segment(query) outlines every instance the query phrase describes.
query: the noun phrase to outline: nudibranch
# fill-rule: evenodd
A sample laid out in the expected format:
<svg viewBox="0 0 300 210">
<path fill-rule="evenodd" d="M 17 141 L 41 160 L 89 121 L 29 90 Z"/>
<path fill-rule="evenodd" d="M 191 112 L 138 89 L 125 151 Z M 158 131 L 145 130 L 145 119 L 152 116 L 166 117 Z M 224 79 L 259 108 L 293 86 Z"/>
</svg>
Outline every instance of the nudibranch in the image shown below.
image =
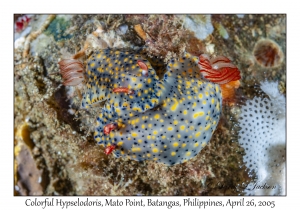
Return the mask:
<svg viewBox="0 0 300 210">
<path fill-rule="evenodd" d="M 117 157 L 127 157 L 138 161 L 151 160 L 171 165 L 185 162 L 197 155 L 210 139 L 218 124 L 222 107 L 222 94 L 220 85 L 224 79 L 226 84 L 240 76 L 231 70 L 224 74 L 224 68 L 231 68 L 231 64 L 224 57 L 222 61 L 214 61 L 213 65 L 219 66 L 221 71 L 216 73 L 213 68 L 202 68 L 203 56 L 197 57 L 186 53 L 178 60 L 173 59 L 167 66 L 167 70 L 163 77 L 160 81 L 148 60 L 140 55 L 116 50 L 109 49 L 97 51 L 89 57 L 84 75 L 86 84 L 86 90 L 82 97 L 81 108 L 88 108 L 97 102 L 105 101 L 102 111 L 97 118 L 94 137 L 97 142 L 105 147 L 105 154 L 113 153 Z M 74 61 L 75 68 L 70 68 L 71 73 L 63 71 L 63 77 L 71 83 L 72 77 L 64 77 L 64 75 L 74 74 L 75 83 L 81 81 L 82 75 L 78 74 L 82 67 Z M 212 61 L 207 59 L 204 64 L 211 65 Z M 60 70 L 66 70 L 66 66 L 62 65 Z"/>
</svg>

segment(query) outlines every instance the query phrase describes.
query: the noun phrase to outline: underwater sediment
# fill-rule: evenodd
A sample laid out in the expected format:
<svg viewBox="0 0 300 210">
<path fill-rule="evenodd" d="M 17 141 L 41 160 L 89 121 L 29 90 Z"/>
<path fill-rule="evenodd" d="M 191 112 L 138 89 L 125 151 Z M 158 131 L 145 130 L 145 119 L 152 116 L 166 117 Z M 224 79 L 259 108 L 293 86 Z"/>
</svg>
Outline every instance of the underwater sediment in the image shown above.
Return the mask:
<svg viewBox="0 0 300 210">
<path fill-rule="evenodd" d="M 286 95 L 286 65 L 284 56 L 286 49 L 285 24 L 286 15 L 246 15 L 242 16 L 232 15 L 58 15 L 54 16 L 36 15 L 21 19 L 15 33 L 14 76 L 15 164 L 15 195 L 243 195 L 247 185 L 257 179 L 257 172 L 251 171 L 243 158 L 247 152 L 239 142 L 241 125 L 239 121 L 243 106 L 256 97 L 269 98 L 259 87 L 264 80 L 276 82 L 280 94 Z M 104 153 L 105 148 L 97 143 L 94 138 L 94 131 L 97 127 L 97 117 L 101 112 L 103 104 L 86 109 L 81 108 L 82 95 L 85 89 L 85 84 L 80 84 L 76 87 L 63 85 L 63 79 L 59 69 L 59 62 L 74 55 L 85 65 L 88 59 L 94 52 L 108 48 L 136 53 L 140 51 L 151 64 L 158 78 L 162 80 L 168 65 L 172 60 L 179 60 L 186 52 L 196 57 L 204 53 L 210 56 L 222 55 L 228 58 L 239 69 L 241 76 L 239 88 L 229 91 L 230 100 L 223 102 L 220 119 L 212 136 L 205 147 L 194 157 L 183 163 L 170 166 L 150 160 L 140 162 L 123 157 L 118 158 Z M 269 40 L 260 47 L 263 40 Z M 155 111 L 162 108 L 156 107 Z"/>
</svg>

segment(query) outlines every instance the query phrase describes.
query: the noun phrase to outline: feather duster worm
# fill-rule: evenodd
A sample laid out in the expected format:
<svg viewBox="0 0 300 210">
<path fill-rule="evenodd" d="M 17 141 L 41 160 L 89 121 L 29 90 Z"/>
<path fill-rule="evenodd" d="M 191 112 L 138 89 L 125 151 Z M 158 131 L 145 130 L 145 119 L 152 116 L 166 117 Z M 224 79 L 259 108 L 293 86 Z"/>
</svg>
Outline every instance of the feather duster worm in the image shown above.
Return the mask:
<svg viewBox="0 0 300 210">
<path fill-rule="evenodd" d="M 203 76 L 210 81 L 219 84 L 222 90 L 222 94 L 223 100 L 225 100 L 232 99 L 234 95 L 234 89 L 236 89 L 239 87 L 240 83 L 239 81 L 241 77 L 240 72 L 237 67 L 233 64 L 231 62 L 227 57 L 222 56 L 218 56 L 214 58 L 210 59 L 208 55 L 204 54 L 203 54 L 199 56 L 199 60 L 198 65 Z"/>
<path fill-rule="evenodd" d="M 75 86 L 80 84 L 84 79 L 84 69 L 83 64 L 79 61 L 75 59 L 64 59 L 57 64 L 59 64 L 60 72 L 64 80 L 63 84 L 66 86 Z"/>
</svg>

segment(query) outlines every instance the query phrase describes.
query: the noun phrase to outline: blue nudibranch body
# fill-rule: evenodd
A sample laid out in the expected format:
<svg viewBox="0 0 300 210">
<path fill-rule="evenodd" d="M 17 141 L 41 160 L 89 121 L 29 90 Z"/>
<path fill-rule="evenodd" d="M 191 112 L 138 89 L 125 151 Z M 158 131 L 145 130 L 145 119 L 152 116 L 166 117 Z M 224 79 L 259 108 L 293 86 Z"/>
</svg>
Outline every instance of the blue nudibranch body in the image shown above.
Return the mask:
<svg viewBox="0 0 300 210">
<path fill-rule="evenodd" d="M 141 56 L 125 52 L 109 50 L 96 51 L 89 59 L 86 72 L 87 90 L 83 96 L 82 107 L 87 108 L 94 103 L 106 100 L 104 107 L 97 118 L 97 124 L 94 135 L 95 140 L 106 147 L 113 146 L 115 157 L 125 156 L 138 161 L 153 160 L 170 165 L 184 162 L 197 155 L 210 139 L 219 121 L 222 103 L 222 97 L 220 86 L 205 79 L 201 76 L 198 64 L 198 58 L 187 53 L 177 61 L 173 60 L 169 63 L 163 79 L 159 80 L 155 71 L 147 60 Z M 144 74 L 142 68 L 138 65 L 138 61 L 142 61 L 148 68 L 148 74 Z M 130 94 L 123 92 L 115 92 L 114 89 L 120 87 L 131 90 Z M 113 128 L 106 134 L 104 130 L 106 124 Z"/>
<path fill-rule="evenodd" d="M 222 107 L 222 99 L 226 100 L 232 97 L 235 88 L 239 87 L 240 71 L 227 57 L 219 56 L 212 58 L 202 53 L 198 58 L 187 53 L 177 60 L 171 60 L 161 81 L 149 61 L 141 55 L 110 49 L 96 51 L 88 60 L 86 70 L 80 61 L 75 59 L 66 59 L 59 62 L 61 73 L 64 79 L 64 85 L 76 86 L 84 81 L 86 85 L 86 90 L 82 97 L 81 108 L 88 108 L 95 104 L 103 101 L 104 105 L 96 120 L 94 138 L 99 144 L 104 146 L 106 155 L 112 153 L 117 157 L 127 157 L 138 161 L 153 160 L 171 165 L 185 162 L 197 155 L 210 139 L 218 124 Z M 73 58 L 77 57 L 76 53 Z"/>
</svg>

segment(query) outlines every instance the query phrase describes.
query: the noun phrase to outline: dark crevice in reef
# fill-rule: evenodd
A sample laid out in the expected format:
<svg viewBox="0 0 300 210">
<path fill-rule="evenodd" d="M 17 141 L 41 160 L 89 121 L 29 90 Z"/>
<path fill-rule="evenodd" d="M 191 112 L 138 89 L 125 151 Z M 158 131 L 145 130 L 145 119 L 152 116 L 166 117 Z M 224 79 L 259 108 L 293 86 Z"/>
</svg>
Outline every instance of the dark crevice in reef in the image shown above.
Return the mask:
<svg viewBox="0 0 300 210">
<path fill-rule="evenodd" d="M 47 70 L 45 63 L 45 61 L 41 56 L 40 58 L 40 63 L 42 67 L 42 73 L 44 77 L 46 77 L 48 76 L 47 73 L 48 75 Z"/>
<path fill-rule="evenodd" d="M 69 113 L 70 106 L 70 102 L 67 97 L 66 94 L 65 86 L 61 86 L 60 88 L 56 90 L 51 99 L 51 100 L 48 101 L 48 104 L 57 111 L 57 116 L 59 120 L 64 122 L 70 125 L 72 129 L 81 134 L 85 134 L 81 131 L 80 130 L 80 122 L 75 120 L 74 119 L 75 116 Z"/>
<path fill-rule="evenodd" d="M 32 67 L 35 69 L 31 69 L 35 72 L 35 79 L 34 77 L 35 83 L 39 91 L 39 94 L 44 95 L 46 94 L 47 90 L 46 85 L 43 80 L 43 79 L 45 75 L 46 69 L 43 64 L 44 63 L 42 58 L 39 57 L 37 61 L 38 65 Z"/>
</svg>

